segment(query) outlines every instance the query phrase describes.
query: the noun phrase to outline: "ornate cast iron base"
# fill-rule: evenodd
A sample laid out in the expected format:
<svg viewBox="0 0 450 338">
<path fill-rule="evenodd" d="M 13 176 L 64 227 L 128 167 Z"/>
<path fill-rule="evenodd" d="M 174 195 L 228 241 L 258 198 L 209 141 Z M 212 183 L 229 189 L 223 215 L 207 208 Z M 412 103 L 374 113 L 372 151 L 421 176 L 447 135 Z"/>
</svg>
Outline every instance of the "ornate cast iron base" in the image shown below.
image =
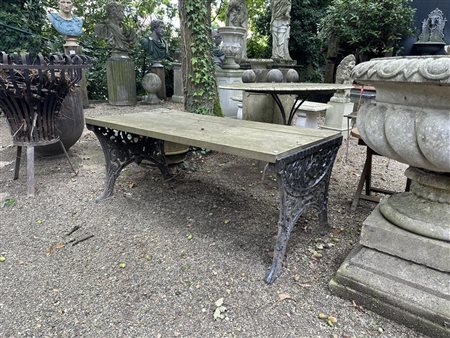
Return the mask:
<svg viewBox="0 0 450 338">
<path fill-rule="evenodd" d="M 329 180 L 336 155 L 342 141 L 342 137 L 320 143 L 278 161 L 274 164 L 279 183 L 280 211 L 278 226 L 278 232 L 272 265 L 265 278 L 266 283 L 271 284 L 281 273 L 283 260 L 290 235 L 295 224 L 303 212 L 308 208 L 315 208 L 319 214 L 319 221 L 323 234 L 328 228 L 328 217 L 327 213 Z M 144 159 L 149 161 L 159 168 L 166 179 L 171 177 L 165 158 L 164 149 L 164 141 L 102 127 L 87 125 L 88 129 L 94 132 L 99 140 L 105 156 L 106 166 L 106 172 L 105 191 L 96 201 L 102 200 L 112 196 L 115 182 L 122 169 L 132 162 L 140 163 Z"/>
<path fill-rule="evenodd" d="M 282 263 L 286 250 L 288 241 L 293 228 L 302 213 L 308 208 L 313 208 L 317 210 L 319 214 L 319 222 L 322 229 L 321 233 L 325 233 L 329 228 L 327 211 L 328 201 L 328 188 L 332 169 L 338 149 L 342 141 L 342 137 L 330 141 L 326 141 L 308 148 L 303 151 L 280 160 L 275 165 L 279 183 L 280 211 L 278 226 L 278 233 L 274 252 L 272 265 L 265 279 L 266 283 L 270 284 L 282 273 Z"/>
<path fill-rule="evenodd" d="M 147 160 L 160 169 L 165 179 L 172 178 L 165 159 L 164 148 L 164 141 L 147 137 L 137 135 L 130 133 L 97 126 L 87 125 L 87 128 L 95 133 L 100 143 L 105 156 L 106 168 L 106 172 L 105 189 L 102 195 L 97 198 L 97 202 L 112 196 L 115 182 L 121 171 L 128 165 L 133 162 L 140 164 L 143 160 Z"/>
</svg>

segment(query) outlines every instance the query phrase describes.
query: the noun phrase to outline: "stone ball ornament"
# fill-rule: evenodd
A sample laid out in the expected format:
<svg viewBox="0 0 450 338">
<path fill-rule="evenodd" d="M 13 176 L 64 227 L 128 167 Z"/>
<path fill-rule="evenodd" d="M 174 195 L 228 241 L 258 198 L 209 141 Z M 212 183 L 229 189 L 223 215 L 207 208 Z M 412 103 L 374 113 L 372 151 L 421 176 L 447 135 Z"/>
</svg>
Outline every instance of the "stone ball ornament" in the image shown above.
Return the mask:
<svg viewBox="0 0 450 338">
<path fill-rule="evenodd" d="M 158 92 L 162 85 L 162 82 L 158 75 L 150 72 L 145 75 L 144 76 L 141 83 L 144 89 L 147 93 L 147 94 L 144 98 L 144 102 L 150 104 L 157 104 L 161 102 L 162 101 L 158 98 L 156 93 Z"/>
<path fill-rule="evenodd" d="M 254 71 L 250 69 L 249 70 L 245 70 L 242 75 L 242 82 L 245 83 L 252 83 L 256 82 L 257 77 L 255 71 Z"/>
<path fill-rule="evenodd" d="M 291 83 L 295 82 L 299 82 L 299 76 L 298 72 L 294 69 L 288 69 L 288 70 L 286 74 L 286 82 Z"/>
<path fill-rule="evenodd" d="M 271 69 L 267 74 L 266 78 L 267 82 L 279 82 L 277 83 L 283 82 L 283 73 L 278 69 Z"/>
</svg>

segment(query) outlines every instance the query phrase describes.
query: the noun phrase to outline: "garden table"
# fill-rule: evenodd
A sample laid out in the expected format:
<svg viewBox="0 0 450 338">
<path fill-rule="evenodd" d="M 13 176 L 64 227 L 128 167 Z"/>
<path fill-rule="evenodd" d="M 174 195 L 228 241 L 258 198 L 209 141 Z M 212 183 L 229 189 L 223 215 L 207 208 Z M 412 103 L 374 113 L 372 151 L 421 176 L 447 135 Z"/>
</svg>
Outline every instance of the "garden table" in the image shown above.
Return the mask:
<svg viewBox="0 0 450 338">
<path fill-rule="evenodd" d="M 348 90 L 354 87 L 351 86 L 353 85 L 328 83 L 235 83 L 218 86 L 220 89 L 233 90 L 241 90 L 252 93 L 266 94 L 270 94 L 279 108 L 282 116 L 283 124 L 287 125 L 291 125 L 293 117 L 301 105 L 314 93 L 333 93 L 338 90 Z M 288 114 L 287 113 L 278 95 L 295 95 L 295 100 Z"/>
</svg>

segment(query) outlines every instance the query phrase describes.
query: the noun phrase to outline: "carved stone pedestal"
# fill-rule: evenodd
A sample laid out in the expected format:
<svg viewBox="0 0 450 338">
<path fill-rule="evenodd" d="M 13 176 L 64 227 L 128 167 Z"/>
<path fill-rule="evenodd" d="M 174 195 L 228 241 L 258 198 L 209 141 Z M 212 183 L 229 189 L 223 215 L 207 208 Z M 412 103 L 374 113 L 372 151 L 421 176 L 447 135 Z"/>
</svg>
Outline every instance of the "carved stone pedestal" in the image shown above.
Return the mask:
<svg viewBox="0 0 450 338">
<path fill-rule="evenodd" d="M 123 106 L 130 105 L 136 105 L 137 102 L 136 93 L 135 63 L 127 57 L 123 58 L 111 58 L 106 62 L 107 72 L 108 94 L 108 100 L 111 105 Z"/>
<path fill-rule="evenodd" d="M 383 200 L 374 212 L 364 221 L 359 246 L 349 255 L 330 283 L 331 290 L 341 296 L 355 301 L 374 311 L 412 327 L 432 337 L 450 337 L 450 129 L 450 57 L 407 57 L 376 59 L 359 64 L 354 69 L 352 75 L 358 82 L 375 86 L 377 90 L 376 102 L 363 104 L 358 114 L 357 125 L 361 137 L 368 146 L 378 153 L 410 165 L 405 174 L 411 181 L 411 191 L 393 195 Z"/>
</svg>

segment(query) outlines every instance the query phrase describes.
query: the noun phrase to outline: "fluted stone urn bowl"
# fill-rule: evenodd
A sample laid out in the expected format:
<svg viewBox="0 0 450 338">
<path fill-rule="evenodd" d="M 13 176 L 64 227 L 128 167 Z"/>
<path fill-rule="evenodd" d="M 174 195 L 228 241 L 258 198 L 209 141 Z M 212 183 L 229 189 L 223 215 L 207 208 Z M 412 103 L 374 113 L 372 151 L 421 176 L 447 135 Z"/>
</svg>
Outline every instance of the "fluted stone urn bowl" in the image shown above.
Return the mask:
<svg viewBox="0 0 450 338">
<path fill-rule="evenodd" d="M 239 27 L 226 26 L 224 27 L 219 27 L 218 30 L 219 33 L 222 37 L 222 46 L 221 48 L 225 55 L 225 59 L 222 68 L 227 69 L 239 69 L 240 65 L 239 64 L 241 60 L 242 50 L 244 35 L 247 31 L 243 28 Z"/>
<path fill-rule="evenodd" d="M 412 180 L 411 191 L 394 195 L 382 201 L 380 211 L 384 217 L 392 223 L 411 232 L 427 237 L 450 242 L 450 56 L 414 56 L 410 57 L 379 58 L 357 65 L 351 75 L 358 83 L 374 85 L 377 92 L 376 102 L 363 105 L 358 113 L 357 124 L 361 137 L 370 148 L 383 155 L 410 165 L 404 174 Z"/>
</svg>

